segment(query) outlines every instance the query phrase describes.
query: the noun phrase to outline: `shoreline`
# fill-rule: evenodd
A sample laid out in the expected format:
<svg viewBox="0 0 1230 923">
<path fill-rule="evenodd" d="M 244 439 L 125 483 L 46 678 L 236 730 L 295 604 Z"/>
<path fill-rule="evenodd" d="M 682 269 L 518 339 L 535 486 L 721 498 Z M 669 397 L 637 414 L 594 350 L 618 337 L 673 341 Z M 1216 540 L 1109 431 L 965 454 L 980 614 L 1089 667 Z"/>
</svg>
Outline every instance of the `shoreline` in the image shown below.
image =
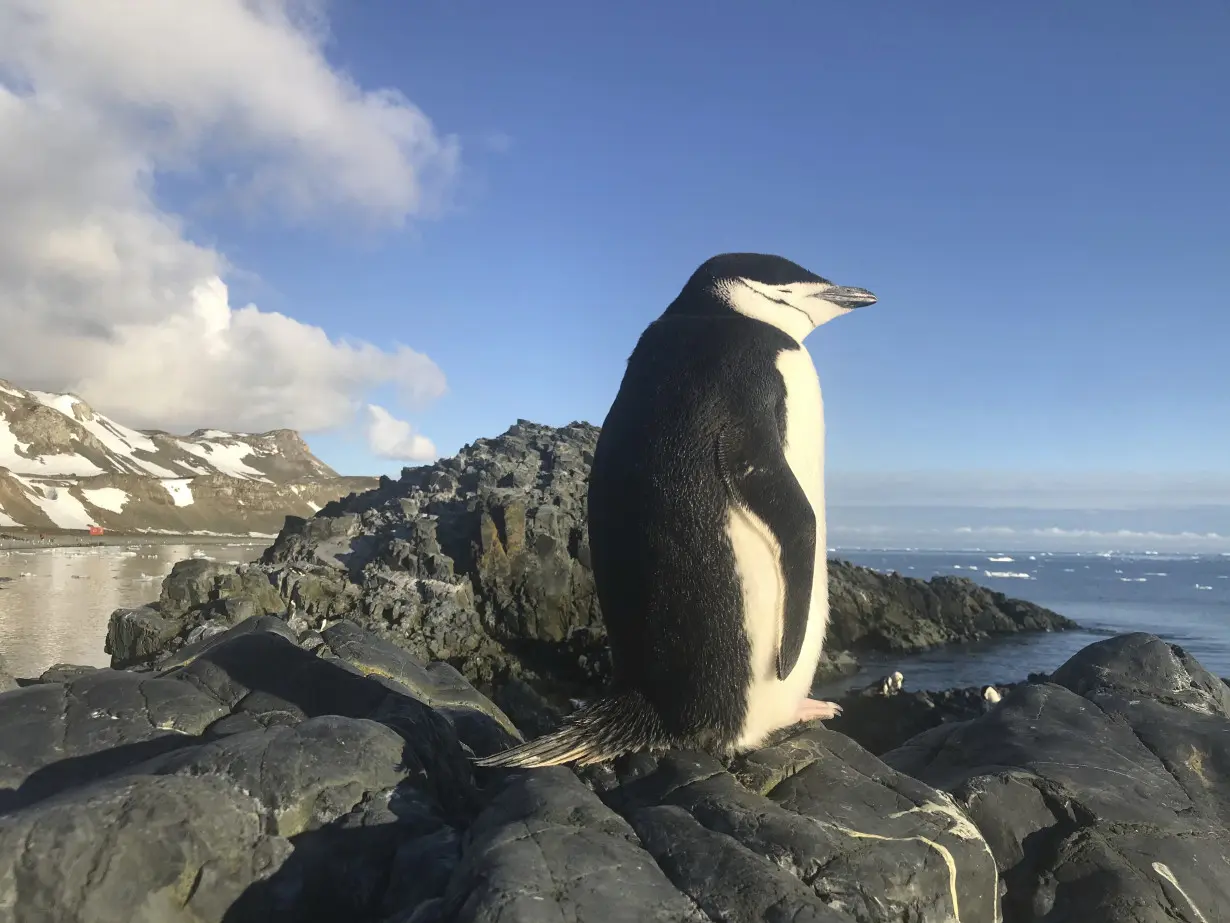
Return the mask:
<svg viewBox="0 0 1230 923">
<path fill-rule="evenodd" d="M 11 550 L 33 550 L 57 548 L 108 547 L 126 546 L 135 544 L 161 546 L 176 545 L 270 545 L 276 536 L 256 536 L 249 534 L 224 535 L 215 533 L 205 534 L 128 533 L 110 532 L 97 536 L 80 532 L 7 529 L 0 531 L 0 551 Z"/>
</svg>

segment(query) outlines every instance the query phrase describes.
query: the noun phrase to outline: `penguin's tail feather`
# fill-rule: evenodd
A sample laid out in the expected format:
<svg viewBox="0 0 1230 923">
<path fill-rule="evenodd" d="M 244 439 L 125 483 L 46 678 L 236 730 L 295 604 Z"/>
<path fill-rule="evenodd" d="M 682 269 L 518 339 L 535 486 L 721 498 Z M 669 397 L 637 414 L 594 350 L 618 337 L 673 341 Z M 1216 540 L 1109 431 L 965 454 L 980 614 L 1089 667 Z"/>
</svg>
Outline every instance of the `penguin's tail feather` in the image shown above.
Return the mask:
<svg viewBox="0 0 1230 923">
<path fill-rule="evenodd" d="M 595 700 L 565 718 L 560 728 L 537 739 L 474 761 L 476 765 L 484 767 L 527 768 L 552 766 L 573 763 L 580 766 L 606 761 L 627 753 L 669 746 L 669 739 L 654 709 L 638 692 L 624 692 Z"/>
</svg>

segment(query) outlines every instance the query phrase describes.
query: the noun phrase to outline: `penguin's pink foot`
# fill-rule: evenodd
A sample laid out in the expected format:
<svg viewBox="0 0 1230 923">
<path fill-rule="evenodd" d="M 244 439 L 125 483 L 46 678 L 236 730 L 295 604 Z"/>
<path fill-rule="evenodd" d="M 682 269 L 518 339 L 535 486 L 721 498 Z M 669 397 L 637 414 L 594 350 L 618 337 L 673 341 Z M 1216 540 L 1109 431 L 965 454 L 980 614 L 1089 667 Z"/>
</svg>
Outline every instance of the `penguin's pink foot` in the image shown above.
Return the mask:
<svg viewBox="0 0 1230 923">
<path fill-rule="evenodd" d="M 840 715 L 843 707 L 835 703 L 807 698 L 800 703 L 796 719 L 801 722 L 813 720 L 828 720 Z"/>
</svg>

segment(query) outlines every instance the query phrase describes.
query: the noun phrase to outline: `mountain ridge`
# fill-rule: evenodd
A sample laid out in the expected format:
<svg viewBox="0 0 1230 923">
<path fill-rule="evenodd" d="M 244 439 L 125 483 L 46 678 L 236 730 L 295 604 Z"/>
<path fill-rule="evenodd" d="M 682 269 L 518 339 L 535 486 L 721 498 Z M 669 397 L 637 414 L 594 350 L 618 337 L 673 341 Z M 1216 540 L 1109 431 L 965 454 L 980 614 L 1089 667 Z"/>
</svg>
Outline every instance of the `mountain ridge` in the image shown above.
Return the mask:
<svg viewBox="0 0 1230 923">
<path fill-rule="evenodd" d="M 98 412 L 77 395 L 23 389 L 0 378 L 0 528 L 82 531 L 93 525 L 120 532 L 216 532 L 220 534 L 275 533 L 287 515 L 309 516 L 327 503 L 353 491 L 367 490 L 378 482 L 377 477 L 343 477 L 313 455 L 298 433 L 287 428 L 261 433 L 241 433 L 201 428 L 187 435 L 130 428 Z"/>
</svg>

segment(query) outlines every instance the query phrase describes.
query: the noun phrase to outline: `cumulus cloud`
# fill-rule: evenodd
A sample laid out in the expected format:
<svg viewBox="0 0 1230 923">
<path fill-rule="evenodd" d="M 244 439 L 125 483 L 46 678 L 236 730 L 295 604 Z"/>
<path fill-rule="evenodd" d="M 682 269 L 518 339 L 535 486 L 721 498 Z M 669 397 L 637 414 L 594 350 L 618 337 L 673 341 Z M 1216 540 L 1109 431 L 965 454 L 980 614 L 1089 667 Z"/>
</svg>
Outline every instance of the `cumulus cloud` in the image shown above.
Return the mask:
<svg viewBox="0 0 1230 923">
<path fill-rule="evenodd" d="M 414 432 L 410 424 L 396 418 L 381 406 L 370 404 L 366 407 L 368 412 L 367 429 L 368 445 L 373 453 L 379 457 L 399 461 L 429 461 L 437 458 L 437 452 L 432 440 Z"/>
<path fill-rule="evenodd" d="M 156 180 L 166 174 L 212 179 L 228 207 L 240 202 L 286 220 L 346 218 L 393 227 L 437 209 L 458 161 L 456 143 L 438 134 L 428 118 L 397 91 L 361 88 L 326 60 L 323 7 L 312 0 L 210 0 L 206 3 L 132 3 L 127 0 L 6 0 L 0 7 L 0 270 L 0 373 L 21 385 L 74 392 L 124 422 L 144 427 L 321 430 L 345 424 L 366 406 L 365 393 L 389 384 L 406 404 L 420 404 L 444 393 L 444 374 L 428 357 L 412 349 L 333 340 L 321 329 L 280 313 L 230 303 L 225 255 L 187 236 L 183 222 L 157 202 Z"/>
</svg>

